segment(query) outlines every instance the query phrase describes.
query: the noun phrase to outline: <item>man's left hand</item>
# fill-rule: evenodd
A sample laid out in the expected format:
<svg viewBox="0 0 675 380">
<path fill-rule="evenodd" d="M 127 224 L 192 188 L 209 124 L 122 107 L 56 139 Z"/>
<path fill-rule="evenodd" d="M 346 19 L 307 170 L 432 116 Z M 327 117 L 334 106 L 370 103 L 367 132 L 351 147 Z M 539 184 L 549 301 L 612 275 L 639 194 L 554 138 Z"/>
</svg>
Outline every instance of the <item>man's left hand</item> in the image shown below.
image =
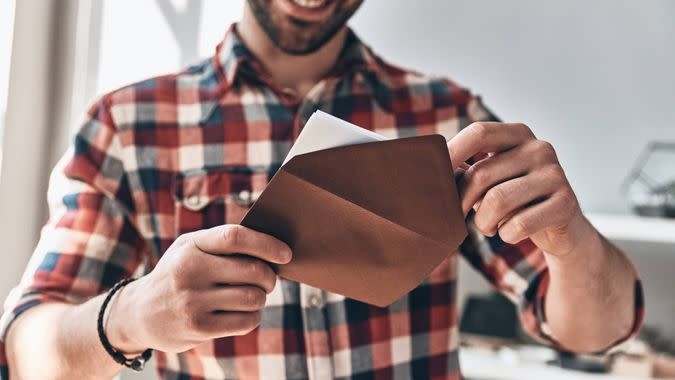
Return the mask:
<svg viewBox="0 0 675 380">
<path fill-rule="evenodd" d="M 454 169 L 465 170 L 458 183 L 459 191 L 465 216 L 473 207 L 475 211 L 474 223 L 482 233 L 492 237 L 498 232 L 503 241 L 514 244 L 528 237 L 544 252 L 558 256 L 563 256 L 572 251 L 593 229 L 582 213 L 575 195 L 559 163 L 554 149 L 550 143 L 538 139 L 526 125 L 488 122 L 476 122 L 464 129 L 447 143 Z M 488 156 L 470 166 L 465 163 L 469 158 L 482 154 Z"/>
</svg>

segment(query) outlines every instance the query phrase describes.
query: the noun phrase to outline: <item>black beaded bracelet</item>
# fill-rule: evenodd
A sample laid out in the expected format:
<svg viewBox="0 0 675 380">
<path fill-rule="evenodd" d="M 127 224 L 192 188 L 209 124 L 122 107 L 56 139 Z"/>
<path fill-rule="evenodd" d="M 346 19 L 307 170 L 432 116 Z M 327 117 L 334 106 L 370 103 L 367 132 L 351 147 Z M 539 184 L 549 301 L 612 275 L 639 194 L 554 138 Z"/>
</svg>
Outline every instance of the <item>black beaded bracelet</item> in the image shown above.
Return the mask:
<svg viewBox="0 0 675 380">
<path fill-rule="evenodd" d="M 128 358 L 121 352 L 115 349 L 110 343 L 105 333 L 103 320 L 107 306 L 116 292 L 126 285 L 135 280 L 134 278 L 128 278 L 116 283 L 108 292 L 101 306 L 98 314 L 97 323 L 98 336 L 102 345 L 106 351 L 113 359 L 116 362 L 135 371 L 139 372 L 143 370 L 146 362 L 149 360 L 152 355 L 152 349 L 147 349 L 139 356 L 132 358 Z"/>
</svg>

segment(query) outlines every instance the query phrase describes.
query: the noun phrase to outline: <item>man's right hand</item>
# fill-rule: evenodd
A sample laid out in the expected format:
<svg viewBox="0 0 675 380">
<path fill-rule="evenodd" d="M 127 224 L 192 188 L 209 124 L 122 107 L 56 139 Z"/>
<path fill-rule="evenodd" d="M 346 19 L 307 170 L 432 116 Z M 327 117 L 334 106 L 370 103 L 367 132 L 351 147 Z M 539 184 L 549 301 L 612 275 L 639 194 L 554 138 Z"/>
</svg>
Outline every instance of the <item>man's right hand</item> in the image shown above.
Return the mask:
<svg viewBox="0 0 675 380">
<path fill-rule="evenodd" d="M 291 260 L 291 250 L 286 244 L 268 235 L 237 225 L 224 225 L 182 235 L 166 251 L 152 272 L 120 290 L 109 307 L 106 331 L 112 345 L 123 353 L 134 354 L 150 348 L 166 352 L 183 352 L 211 339 L 246 334 L 258 326 L 267 295 L 275 286 L 276 274 L 268 263 L 285 264 Z"/>
</svg>

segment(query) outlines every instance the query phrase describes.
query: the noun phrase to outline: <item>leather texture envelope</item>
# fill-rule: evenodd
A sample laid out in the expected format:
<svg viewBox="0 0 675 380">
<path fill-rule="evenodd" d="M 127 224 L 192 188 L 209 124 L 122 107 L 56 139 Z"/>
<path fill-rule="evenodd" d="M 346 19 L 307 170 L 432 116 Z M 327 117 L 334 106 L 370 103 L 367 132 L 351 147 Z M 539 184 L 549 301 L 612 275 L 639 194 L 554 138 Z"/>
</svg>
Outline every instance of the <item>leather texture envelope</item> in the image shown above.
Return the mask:
<svg viewBox="0 0 675 380">
<path fill-rule="evenodd" d="M 291 263 L 275 267 L 281 277 L 303 283 L 380 307 L 388 306 L 421 283 L 427 275 L 458 247 L 467 235 L 445 139 L 438 134 L 339 147 L 298 155 L 281 167 L 242 221 L 242 225 L 274 236 L 288 244 L 294 250 Z"/>
</svg>

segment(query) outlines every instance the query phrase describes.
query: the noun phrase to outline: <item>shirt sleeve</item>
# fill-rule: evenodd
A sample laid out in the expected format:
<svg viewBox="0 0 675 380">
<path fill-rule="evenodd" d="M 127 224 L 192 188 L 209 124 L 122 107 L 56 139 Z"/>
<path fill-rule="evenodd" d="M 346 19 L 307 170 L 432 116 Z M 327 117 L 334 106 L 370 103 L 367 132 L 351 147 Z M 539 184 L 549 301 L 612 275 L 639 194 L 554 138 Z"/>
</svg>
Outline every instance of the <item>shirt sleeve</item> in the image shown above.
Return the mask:
<svg viewBox="0 0 675 380">
<path fill-rule="evenodd" d="M 118 281 L 132 275 L 141 265 L 144 259 L 144 242 L 134 224 L 134 206 L 123 164 L 121 144 L 104 99 L 90 108 L 85 121 L 74 138 L 74 143 L 52 172 L 48 192 L 49 220 L 42 230 L 40 239 L 19 285 L 12 290 L 4 305 L 4 313 L 0 322 L 0 378 L 7 378 L 7 369 L 4 342 L 7 330 L 18 315 L 32 307 L 47 302 L 81 303 L 105 291 Z"/>
<path fill-rule="evenodd" d="M 498 234 L 493 237 L 484 236 L 474 225 L 472 212 L 468 219 L 469 235 L 459 250 L 470 264 L 500 292 L 512 301 L 517 306 L 521 323 L 525 332 L 540 342 L 561 350 L 566 350 L 556 339 L 546 321 L 545 302 L 549 281 L 548 269 L 543 252 L 528 239 L 514 245 L 503 242 Z M 620 339 L 606 350 L 614 349 L 637 334 L 644 318 L 644 303 L 641 283 L 638 279 L 635 284 L 635 315 L 632 330 L 626 337 Z M 470 123 L 478 121 L 501 121 L 485 107 L 479 97 L 472 97 L 467 108 L 467 121 Z M 471 161 L 475 162 L 486 157 L 481 155 L 472 157 Z"/>
</svg>

